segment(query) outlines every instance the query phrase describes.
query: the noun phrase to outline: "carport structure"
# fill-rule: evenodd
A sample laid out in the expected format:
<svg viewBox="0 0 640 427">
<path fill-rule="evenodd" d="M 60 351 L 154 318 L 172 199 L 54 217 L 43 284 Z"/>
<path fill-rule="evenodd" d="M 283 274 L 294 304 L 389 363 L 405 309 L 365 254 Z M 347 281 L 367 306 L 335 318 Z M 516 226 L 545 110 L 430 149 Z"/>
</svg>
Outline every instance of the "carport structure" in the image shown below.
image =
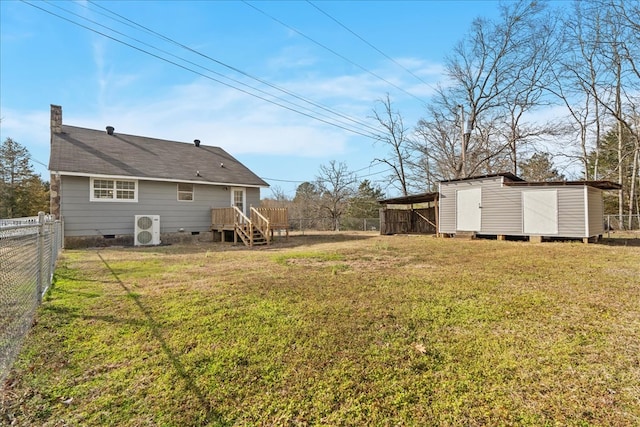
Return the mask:
<svg viewBox="0 0 640 427">
<path fill-rule="evenodd" d="M 384 235 L 397 234 L 436 234 L 438 229 L 438 205 L 439 193 L 435 192 L 430 192 L 388 199 L 378 201 L 382 206 L 380 209 L 380 234 Z"/>
</svg>

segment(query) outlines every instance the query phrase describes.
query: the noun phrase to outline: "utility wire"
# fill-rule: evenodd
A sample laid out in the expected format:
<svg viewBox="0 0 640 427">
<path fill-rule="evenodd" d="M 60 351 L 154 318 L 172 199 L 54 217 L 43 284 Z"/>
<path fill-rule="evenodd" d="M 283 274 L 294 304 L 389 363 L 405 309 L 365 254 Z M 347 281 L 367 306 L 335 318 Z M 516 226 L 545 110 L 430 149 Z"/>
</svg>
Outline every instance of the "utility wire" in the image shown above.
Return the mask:
<svg viewBox="0 0 640 427">
<path fill-rule="evenodd" d="M 277 102 L 217 79 L 181 64 L 158 55 L 131 44 L 112 36 L 72 20 L 24 0 L 20 1 L 42 11 L 63 20 L 100 35 L 150 56 L 188 71 L 210 80 L 221 84 L 272 104 L 307 117 L 324 123 L 344 130 L 353 133 L 369 138 L 376 138 L 374 136 L 355 129 L 346 127 L 340 124 L 326 120 L 304 112 L 295 109 L 291 107 Z"/>
<path fill-rule="evenodd" d="M 348 58 L 325 45 L 308 36 L 295 28 L 292 27 L 261 9 L 245 0 L 242 0 L 242 2 L 257 11 L 268 17 L 276 22 L 326 50 L 358 68 L 382 81 L 424 104 L 426 103 L 425 101 L 413 94 L 400 87 L 381 76 L 371 71 Z"/>
<path fill-rule="evenodd" d="M 289 183 L 297 183 L 310 182 L 310 180 L 287 180 L 279 179 L 264 177 L 259 177 L 266 181 L 284 182 Z M 356 180 L 361 180 L 359 179 L 364 178 L 385 173 L 391 172 L 394 168 L 389 168 L 377 172 L 369 173 L 370 174 L 355 176 Z M 356 173 L 365 169 L 367 169 L 370 167 L 366 167 L 353 172 Z"/>
<path fill-rule="evenodd" d="M 324 110 L 330 113 L 364 127 L 369 129 L 361 131 L 365 132 L 370 131 L 377 132 L 377 129 L 364 122 L 359 121 L 327 107 L 304 98 L 294 93 L 278 87 L 229 65 L 201 53 L 149 29 L 109 10 L 99 5 L 96 6 L 123 19 L 131 23 L 131 24 L 121 21 L 117 21 L 135 29 L 133 25 L 142 28 L 149 33 L 154 35 L 226 67 L 240 73 L 257 81 Z M 54 6 L 87 21 L 142 44 L 162 53 L 190 64 L 238 84 L 259 92 L 308 111 L 312 113 L 319 114 L 328 119 L 337 120 L 336 118 L 313 110 L 307 107 L 293 102 L 225 75 L 156 47 L 123 33 L 62 8 Z M 115 19 L 100 12 L 96 12 L 110 19 Z M 349 124 L 339 120 L 338 122 L 348 126 Z"/>
<path fill-rule="evenodd" d="M 382 51 L 359 35 L 342 23 L 328 13 L 310 0 L 306 0 L 309 4 L 340 26 L 353 35 L 380 54 L 404 70 L 415 78 L 419 81 L 427 86 L 432 89 L 433 89 L 432 85 L 424 80 L 413 72 L 405 67 L 394 59 Z"/>
<path fill-rule="evenodd" d="M 263 84 L 316 107 L 354 123 L 369 129 L 375 133 L 379 130 L 366 123 L 358 120 L 322 104 L 311 100 L 286 89 L 259 78 L 231 65 L 225 63 L 219 60 L 209 56 L 164 35 L 108 9 L 90 0 L 89 3 L 120 19 L 115 19 L 102 13 L 97 12 L 104 16 L 117 21 L 132 28 L 139 28 L 152 35 L 160 38 L 179 47 L 213 62 L 233 71 L 257 81 Z"/>
<path fill-rule="evenodd" d="M 155 50 L 159 52 L 199 68 L 223 78 L 256 91 L 265 95 L 270 96 L 283 102 L 288 103 L 294 106 L 322 116 L 330 120 L 336 120 L 336 118 L 313 110 L 303 105 L 297 104 L 278 96 L 263 90 L 254 86 L 249 85 L 241 81 L 229 77 L 216 71 L 179 56 L 173 54 L 136 38 L 130 36 L 111 27 L 102 24 L 54 4 L 51 5 L 65 12 L 119 35 Z M 358 124 L 369 127 L 372 131 L 376 131 L 376 129 L 364 123 L 356 122 Z M 349 124 L 339 120 L 338 122 L 348 126 Z M 332 112 L 331 110 L 325 109 L 327 111 Z M 338 113 L 333 112 L 334 114 L 339 115 Z M 368 130 L 363 130 L 361 131 L 365 132 Z"/>
<path fill-rule="evenodd" d="M 294 109 L 219 80 L 178 63 L 107 34 L 41 7 L 35 5 L 25 0 L 20 1 L 51 15 L 138 51 L 155 58 L 231 88 L 278 106 L 350 132 L 356 133 L 366 137 L 376 139 L 375 135 L 366 134 L 319 118 Z M 223 75 L 215 71 L 156 47 L 143 41 L 77 14 L 53 4 L 53 6 L 69 14 L 85 20 L 114 33 L 127 38 L 164 54 L 232 81 L 272 97 L 302 108 L 309 109 L 290 102 L 264 91 Z M 290 93 L 261 80 L 198 52 L 134 22 L 122 17 L 133 24 L 140 27 L 153 34 L 224 66 L 279 90 Z M 388 169 L 355 177 L 359 179 L 389 172 L 393 169 Z M 297 181 L 268 178 L 261 178 L 272 181 L 297 183 L 306 181 Z M 371 165 L 353 172 L 356 173 L 371 168 Z M 331 110 L 326 110 L 334 114 L 342 115 Z M 113 13 L 108 9 L 98 6 L 108 12 Z M 295 98 L 304 99 L 292 93 Z M 368 128 L 378 130 L 365 124 Z"/>
</svg>

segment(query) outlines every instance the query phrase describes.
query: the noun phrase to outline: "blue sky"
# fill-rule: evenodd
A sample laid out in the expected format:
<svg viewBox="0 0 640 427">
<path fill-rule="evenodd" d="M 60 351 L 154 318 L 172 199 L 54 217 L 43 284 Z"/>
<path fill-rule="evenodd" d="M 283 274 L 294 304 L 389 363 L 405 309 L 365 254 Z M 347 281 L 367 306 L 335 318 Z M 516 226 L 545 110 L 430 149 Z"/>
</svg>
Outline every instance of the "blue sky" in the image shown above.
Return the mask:
<svg viewBox="0 0 640 427">
<path fill-rule="evenodd" d="M 222 147 L 275 187 L 292 197 L 299 183 L 316 179 L 320 166 L 342 161 L 361 178 L 381 185 L 390 197 L 398 193 L 384 185 L 386 166 L 372 161 L 385 156 L 388 149 L 366 136 L 376 102 L 388 95 L 410 128 L 423 115 L 424 105 L 438 82 L 444 82 L 443 62 L 450 49 L 466 34 L 474 17 L 497 17 L 499 3 L 491 1 L 327 1 L 313 2 L 167 1 L 27 2 L 4 0 L 0 2 L 0 140 L 10 137 L 29 149 L 36 172 L 48 181 L 49 133 L 49 105 L 62 105 L 64 124 L 99 129 L 114 125 L 116 132 L 189 142 L 199 138 L 203 144 Z M 68 21 L 95 29 L 102 35 Z M 263 197 L 271 196 L 271 191 L 264 190 Z M 113 38 L 137 47 L 126 46 Z"/>
</svg>

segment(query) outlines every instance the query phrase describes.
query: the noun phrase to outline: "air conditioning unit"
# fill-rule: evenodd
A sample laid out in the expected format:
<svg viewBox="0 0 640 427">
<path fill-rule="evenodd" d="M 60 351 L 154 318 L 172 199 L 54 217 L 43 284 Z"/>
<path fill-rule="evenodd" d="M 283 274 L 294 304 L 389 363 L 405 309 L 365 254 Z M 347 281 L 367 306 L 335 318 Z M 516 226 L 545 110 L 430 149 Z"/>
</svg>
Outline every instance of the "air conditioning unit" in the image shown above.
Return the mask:
<svg viewBox="0 0 640 427">
<path fill-rule="evenodd" d="M 135 225 L 134 246 L 160 245 L 160 215 L 135 215 Z"/>
</svg>

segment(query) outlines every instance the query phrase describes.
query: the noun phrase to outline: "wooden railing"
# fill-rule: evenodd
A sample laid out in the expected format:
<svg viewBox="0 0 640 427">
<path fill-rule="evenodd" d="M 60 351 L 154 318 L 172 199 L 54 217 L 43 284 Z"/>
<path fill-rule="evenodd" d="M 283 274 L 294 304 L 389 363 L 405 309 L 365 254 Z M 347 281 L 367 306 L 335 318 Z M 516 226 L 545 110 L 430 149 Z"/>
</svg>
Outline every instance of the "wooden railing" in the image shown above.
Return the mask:
<svg viewBox="0 0 640 427">
<path fill-rule="evenodd" d="M 236 218 L 235 207 L 227 207 L 223 208 L 211 208 L 211 229 L 214 230 L 221 231 L 227 229 L 231 229 L 235 226 Z"/>
<path fill-rule="evenodd" d="M 268 218 L 270 222 L 272 229 L 289 229 L 288 214 L 288 208 L 257 208 L 256 210 L 264 216 Z"/>
<path fill-rule="evenodd" d="M 241 210 L 235 207 L 215 208 L 211 208 L 211 230 L 221 232 L 225 230 L 234 230 L 234 243 L 238 236 L 248 246 L 253 246 L 257 237 L 266 241 L 266 244 L 270 244 L 273 237 L 273 230 L 286 230 L 288 235 L 289 226 L 288 221 L 288 210 L 285 208 L 256 208 L 250 207 L 249 218 Z"/>
<path fill-rule="evenodd" d="M 256 210 L 261 213 L 265 217 L 269 219 L 270 225 L 270 233 L 272 239 L 274 230 L 285 230 L 287 239 L 289 235 L 289 229 L 288 208 L 265 208 L 261 207 Z"/>
<path fill-rule="evenodd" d="M 239 236 L 243 242 L 247 246 L 253 246 L 254 236 L 254 226 L 251 220 L 238 208 L 234 206 L 232 209 L 234 209 L 235 218 L 234 219 L 234 228 L 235 232 L 234 237 L 234 243 L 237 241 L 235 236 Z"/>
<path fill-rule="evenodd" d="M 266 240 L 266 245 L 270 244 L 271 234 L 270 220 L 266 217 L 256 208 L 250 207 L 250 221 L 260 232 Z"/>
</svg>

